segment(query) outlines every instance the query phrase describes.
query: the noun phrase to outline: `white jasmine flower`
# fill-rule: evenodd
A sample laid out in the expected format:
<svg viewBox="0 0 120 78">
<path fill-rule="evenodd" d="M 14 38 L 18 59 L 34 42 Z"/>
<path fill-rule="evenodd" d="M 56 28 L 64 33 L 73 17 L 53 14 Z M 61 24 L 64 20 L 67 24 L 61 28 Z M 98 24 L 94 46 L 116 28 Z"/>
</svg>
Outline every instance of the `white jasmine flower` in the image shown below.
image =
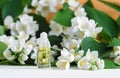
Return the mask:
<svg viewBox="0 0 120 78">
<path fill-rule="evenodd" d="M 56 63 L 56 66 L 60 69 L 69 69 L 70 67 L 70 63 L 66 60 L 60 59 L 62 60 L 58 60 Z"/>
<path fill-rule="evenodd" d="M 98 56 L 98 51 L 91 51 L 91 53 L 89 48 L 86 54 L 86 58 L 89 60 L 97 60 Z"/>
<path fill-rule="evenodd" d="M 11 27 L 14 23 L 13 17 L 11 16 L 7 16 L 4 21 L 4 26 L 5 24 L 6 28 L 11 28 Z"/>
<path fill-rule="evenodd" d="M 11 55 L 13 54 L 8 50 L 10 49 L 6 49 L 3 53 L 3 55 L 7 60 L 12 61 L 15 59 L 15 55 Z"/>
<path fill-rule="evenodd" d="M 16 30 L 17 24 L 17 23 L 18 22 L 14 23 L 15 24 L 11 26 L 10 31 L 11 36 L 15 36 L 18 35 L 18 31 Z"/>
<path fill-rule="evenodd" d="M 35 7 L 36 7 L 40 4 L 38 2 L 40 1 L 36 0 L 32 0 L 31 5 Z"/>
<path fill-rule="evenodd" d="M 120 65 L 120 56 L 117 56 L 114 60 L 115 63 L 119 65 Z"/>
<path fill-rule="evenodd" d="M 99 57 L 96 62 L 98 67 L 98 69 L 104 69 L 105 65 L 103 60 L 99 60 L 101 59 Z"/>
<path fill-rule="evenodd" d="M 13 25 L 13 28 L 10 30 L 13 30 L 13 34 L 11 34 L 15 36 L 18 35 L 19 32 L 22 31 L 20 32 L 25 32 L 25 33 L 30 35 L 33 36 L 35 35 L 35 33 L 38 29 L 38 24 L 36 24 L 36 21 L 33 21 L 33 17 L 31 16 L 26 15 L 28 14 L 23 14 L 19 16 L 20 21 L 17 21 L 14 27 Z M 13 29 L 14 28 L 14 31 Z M 15 33 L 16 33 L 16 34 L 15 35 Z"/>
<path fill-rule="evenodd" d="M 78 68 L 87 70 L 91 70 L 104 69 L 105 65 L 104 67 L 104 61 L 99 58 L 98 57 L 98 51 L 94 51 L 90 52 L 89 48 L 86 54 L 86 56 L 82 57 L 78 62 Z"/>
<path fill-rule="evenodd" d="M 29 23 L 33 22 L 33 17 L 26 14 L 23 14 L 19 16 L 20 21 L 21 23 L 26 25 L 27 24 L 31 24 Z"/>
<path fill-rule="evenodd" d="M 78 17 L 75 17 L 71 20 L 72 24 L 72 26 L 71 27 L 67 29 L 67 35 L 71 35 L 69 36 L 76 39 L 81 39 L 81 40 L 86 37 L 91 37 L 96 38 L 97 34 L 98 34 L 102 31 L 102 27 L 96 27 L 97 24 L 96 24 L 94 20 L 91 19 L 90 21 L 86 16 L 81 16 L 83 17 L 76 16 Z"/>
<path fill-rule="evenodd" d="M 74 60 L 74 55 L 72 53 L 68 52 L 68 50 L 64 48 L 63 49 L 61 52 L 61 56 L 57 59 L 64 59 L 70 61 L 68 62 L 73 62 Z"/>
<path fill-rule="evenodd" d="M 116 57 L 120 55 L 120 46 L 114 46 L 113 48 L 113 52 L 111 52 L 110 57 Z"/>
<path fill-rule="evenodd" d="M 27 41 L 26 44 L 27 45 L 32 45 L 34 47 L 38 46 L 37 45 L 36 41 L 36 37 L 31 37 L 33 38 L 29 38 L 31 39 Z"/>
<path fill-rule="evenodd" d="M 31 45 L 24 45 L 24 51 L 25 55 L 29 55 L 31 52 L 33 48 L 33 46 Z"/>
<path fill-rule="evenodd" d="M 46 4 L 49 8 L 49 11 L 52 12 L 56 12 L 57 1 L 55 0 L 41 0 L 40 3 L 42 5 L 46 6 Z"/>
<path fill-rule="evenodd" d="M 68 0 L 68 4 L 72 7 L 77 7 L 79 4 L 78 0 Z"/>
<path fill-rule="evenodd" d="M 14 40 L 12 41 L 11 39 L 12 46 L 11 44 L 10 49 L 14 52 L 21 52 L 24 46 L 25 42 L 21 40 Z"/>
<path fill-rule="evenodd" d="M 49 8 L 50 7 L 46 6 L 39 5 L 36 10 L 39 14 L 40 11 L 41 16 L 46 17 L 49 12 Z"/>
<path fill-rule="evenodd" d="M 90 36 L 94 38 L 96 38 L 97 34 L 101 32 L 102 31 L 102 27 L 97 27 L 99 28 L 95 28 L 90 30 L 90 29 L 85 32 L 85 34 L 87 37 L 91 37 Z"/>
<path fill-rule="evenodd" d="M 0 41 L 6 44 L 6 45 L 10 45 L 9 37 L 5 36 L 7 35 L 3 35 L 1 36 L 0 37 Z"/>
<path fill-rule="evenodd" d="M 49 35 L 54 35 L 59 36 L 63 31 L 62 25 L 59 24 L 53 21 L 52 20 L 50 25 L 51 31 L 50 30 Z"/>
<path fill-rule="evenodd" d="M 34 47 L 33 49 L 33 53 L 31 55 L 31 59 L 33 59 L 37 60 L 37 57 L 38 47 Z"/>
<path fill-rule="evenodd" d="M 25 32 L 25 33 L 28 33 L 26 31 L 27 30 L 27 26 L 24 25 L 24 24 L 19 21 L 16 22 L 16 25 L 14 26 L 16 31 L 19 31 L 19 32 Z M 17 33 L 18 34 L 18 32 Z M 15 26 L 16 26 L 16 27 Z"/>
<path fill-rule="evenodd" d="M 90 36 L 94 38 L 96 38 L 97 34 L 101 32 L 102 31 L 102 27 L 96 27 L 97 24 L 96 24 L 94 20 L 89 20 L 89 28 L 87 30 L 86 28 L 85 35 L 89 37 Z"/>
<path fill-rule="evenodd" d="M 32 9 L 30 9 L 29 10 L 28 5 L 26 5 L 23 11 L 23 13 L 27 14 L 28 13 L 32 13 Z M 33 1 L 34 0 L 32 0 L 32 1 Z"/>
<path fill-rule="evenodd" d="M 79 26 L 80 21 L 80 17 L 74 17 L 74 19 L 73 17 L 71 21 L 72 23 L 72 31 L 75 32 L 79 30 L 80 28 L 79 29 L 80 24 Z"/>
<path fill-rule="evenodd" d="M 84 57 L 78 61 L 77 65 L 79 69 L 88 70 L 91 68 L 91 65 L 86 58 L 87 57 Z"/>
<path fill-rule="evenodd" d="M 73 39 L 67 39 L 63 38 L 63 44 L 62 42 L 63 47 L 64 47 L 70 50 L 70 49 L 77 50 L 79 48 L 80 44 L 81 43 L 77 40 Z"/>
<path fill-rule="evenodd" d="M 29 36 L 29 34 L 24 33 L 26 32 L 20 31 L 18 36 L 16 37 L 19 39 L 28 40 Z"/>
<path fill-rule="evenodd" d="M 76 16 L 82 17 L 87 15 L 87 13 L 86 13 L 84 8 L 80 6 L 81 7 L 77 7 L 79 8 L 75 11 L 75 16 L 78 17 Z"/>
<path fill-rule="evenodd" d="M 117 55 L 113 52 L 111 52 L 110 55 L 111 58 L 113 58 L 117 57 L 118 53 Z"/>
<path fill-rule="evenodd" d="M 21 64 L 25 64 L 25 61 L 28 60 L 28 56 L 24 54 L 20 54 L 20 55 L 18 59 L 18 60 L 20 63 Z"/>
<path fill-rule="evenodd" d="M 93 65 L 91 66 L 91 70 L 98 70 L 97 66 Z"/>
<path fill-rule="evenodd" d="M 41 0 L 38 2 L 39 4 L 36 9 L 36 10 L 39 14 L 40 12 L 42 16 L 45 17 L 46 17 L 46 15 L 50 12 L 56 12 L 57 1 L 55 0 Z"/>
<path fill-rule="evenodd" d="M 87 17 L 81 17 L 77 20 L 79 20 L 79 29 L 82 31 L 87 31 L 85 30 L 89 29 L 89 21 Z"/>
<path fill-rule="evenodd" d="M 34 63 L 35 64 L 37 64 L 37 55 L 39 47 L 38 49 L 38 47 L 34 47 L 33 49 L 33 53 L 31 55 L 31 59 L 35 60 Z"/>
<path fill-rule="evenodd" d="M 75 59 L 75 61 L 79 61 L 83 56 L 84 55 L 84 51 L 82 50 L 81 50 L 76 53 L 74 53 Z"/>
<path fill-rule="evenodd" d="M 120 51 L 120 46 L 115 46 L 113 47 L 114 51 Z"/>
</svg>

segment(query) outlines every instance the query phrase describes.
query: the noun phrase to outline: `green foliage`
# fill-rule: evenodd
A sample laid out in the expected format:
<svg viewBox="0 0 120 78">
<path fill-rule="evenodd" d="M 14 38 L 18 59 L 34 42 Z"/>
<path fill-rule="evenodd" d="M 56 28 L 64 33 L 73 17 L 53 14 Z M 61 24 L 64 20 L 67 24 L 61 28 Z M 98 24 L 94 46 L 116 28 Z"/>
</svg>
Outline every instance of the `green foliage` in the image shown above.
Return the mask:
<svg viewBox="0 0 120 78">
<path fill-rule="evenodd" d="M 114 38 L 116 39 L 114 39 L 110 42 L 108 46 L 110 47 L 119 46 L 120 46 L 120 39 Z"/>
<path fill-rule="evenodd" d="M 113 61 L 106 59 L 104 59 L 105 65 L 105 69 L 109 69 L 118 68 L 120 67 L 116 65 Z"/>
<path fill-rule="evenodd" d="M 0 65 L 21 65 L 19 63 L 12 61 L 5 60 L 5 61 L 0 62 Z"/>
<path fill-rule="evenodd" d="M 70 27 L 71 25 L 71 20 L 74 16 L 74 12 L 71 10 L 69 8 L 66 2 L 64 5 L 64 8 L 58 11 L 53 19 L 53 21 L 54 21 L 64 26 Z"/>
<path fill-rule="evenodd" d="M 105 4 L 111 7 L 117 11 L 119 11 L 120 13 L 120 6 L 112 3 L 110 2 L 109 2 L 102 0 L 98 0 Z"/>
<path fill-rule="evenodd" d="M 97 22 L 98 26 L 103 28 L 103 30 L 100 34 L 101 38 L 102 37 L 107 41 L 113 39 L 111 38 L 116 38 L 118 36 L 119 30 L 118 24 L 110 17 L 104 13 L 93 8 L 86 6 L 84 6 L 86 11 L 89 18 L 93 19 Z"/>
<path fill-rule="evenodd" d="M 23 0 L 10 0 L 9 2 L 5 4 L 2 10 L 2 16 L 3 20 L 4 20 L 6 16 L 10 15 L 14 18 L 16 19 L 18 15 L 20 15 L 22 13 L 25 6 L 22 1 Z"/>
<path fill-rule="evenodd" d="M 120 15 L 116 21 L 119 26 L 120 29 Z"/>
<path fill-rule="evenodd" d="M 9 1 L 7 0 L 0 0 L 0 9 Z"/>
<path fill-rule="evenodd" d="M 91 1 L 92 0 L 88 0 L 85 4 L 84 6 L 88 5 L 87 6 L 93 7 L 93 5 Z"/>
<path fill-rule="evenodd" d="M 5 32 L 4 26 L 1 26 L 0 24 L 0 36 L 4 34 Z"/>
<path fill-rule="evenodd" d="M 1 59 L 5 58 L 3 57 L 3 53 L 7 48 L 8 46 L 4 43 L 0 41 L 0 59 Z"/>
<path fill-rule="evenodd" d="M 112 50 L 108 50 L 110 51 L 106 51 L 106 52 L 101 54 L 100 57 L 101 58 L 109 58 L 110 54 L 111 54 Z"/>
<path fill-rule="evenodd" d="M 107 49 L 106 45 L 108 44 L 100 42 L 99 42 L 94 39 L 90 37 L 87 37 L 83 39 L 81 45 L 81 49 L 85 51 L 86 52 L 87 52 L 88 48 L 89 49 L 92 51 L 93 51 L 97 50 L 99 53 L 100 54 L 104 53 L 104 51 L 105 53 Z M 85 54 L 86 54 L 86 53 L 85 53 Z"/>
<path fill-rule="evenodd" d="M 48 36 L 48 37 L 50 41 L 51 45 L 58 45 L 59 46 L 62 41 L 62 38 L 61 37 L 53 36 Z"/>
</svg>

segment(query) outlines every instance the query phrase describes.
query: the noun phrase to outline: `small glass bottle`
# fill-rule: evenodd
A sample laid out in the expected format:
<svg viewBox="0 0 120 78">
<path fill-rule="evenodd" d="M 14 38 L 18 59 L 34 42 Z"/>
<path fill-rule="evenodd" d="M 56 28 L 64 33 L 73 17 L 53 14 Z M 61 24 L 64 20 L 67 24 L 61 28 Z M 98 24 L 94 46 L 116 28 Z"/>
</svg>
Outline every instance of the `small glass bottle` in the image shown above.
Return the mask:
<svg viewBox="0 0 120 78">
<path fill-rule="evenodd" d="M 50 50 L 51 46 L 49 41 L 47 37 L 47 35 L 44 31 L 43 33 L 41 33 L 40 37 L 38 43 L 39 41 L 39 50 L 37 54 L 37 62 L 38 68 L 44 68 L 51 67 L 50 59 L 51 57 L 51 52 L 50 54 L 51 51 Z"/>
<path fill-rule="evenodd" d="M 40 49 L 37 55 L 38 68 L 42 68 L 51 67 L 50 60 L 50 51 L 49 51 L 45 49 L 41 50 Z"/>
</svg>

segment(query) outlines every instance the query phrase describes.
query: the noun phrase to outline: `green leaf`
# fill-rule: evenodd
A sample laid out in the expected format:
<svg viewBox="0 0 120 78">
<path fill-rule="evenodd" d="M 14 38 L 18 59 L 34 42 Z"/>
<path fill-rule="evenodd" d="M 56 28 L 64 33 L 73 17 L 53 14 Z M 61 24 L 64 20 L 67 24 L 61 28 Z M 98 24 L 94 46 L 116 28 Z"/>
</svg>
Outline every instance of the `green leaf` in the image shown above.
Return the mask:
<svg viewBox="0 0 120 78">
<path fill-rule="evenodd" d="M 74 12 L 68 8 L 67 7 L 69 6 L 65 5 L 65 7 L 57 12 L 55 16 L 52 20 L 64 26 L 70 27 L 71 25 L 71 20 L 74 16 Z"/>
<path fill-rule="evenodd" d="M 120 39 L 116 38 L 114 39 L 109 43 L 108 47 L 119 46 L 120 46 Z"/>
<path fill-rule="evenodd" d="M 113 3 L 102 0 L 98 0 L 105 4 L 111 7 L 117 11 L 119 11 L 120 13 L 120 5 L 113 4 Z"/>
<path fill-rule="evenodd" d="M 60 46 L 61 41 L 62 43 L 62 38 L 61 37 L 53 36 L 48 36 L 49 42 L 50 40 L 51 45 L 56 45 Z"/>
<path fill-rule="evenodd" d="M 118 37 L 119 29 L 118 24 L 110 17 L 106 14 L 93 8 L 86 6 L 84 6 L 89 18 L 93 19 L 97 22 L 98 26 L 103 28 L 103 30 L 100 34 L 100 36 L 106 40 L 107 41 L 113 39 L 111 38 L 115 38 Z"/>
<path fill-rule="evenodd" d="M 18 15 L 20 15 L 23 11 L 25 5 L 23 4 L 22 0 L 11 0 L 5 5 L 4 6 L 2 12 L 2 16 L 3 20 L 4 20 L 6 16 L 10 15 L 14 18 L 16 19 Z"/>
<path fill-rule="evenodd" d="M 23 2 L 24 7 L 25 6 L 28 5 L 28 8 L 32 8 L 31 4 L 32 0 L 22 0 Z"/>
<path fill-rule="evenodd" d="M 21 65 L 19 63 L 12 61 L 4 60 L 6 61 L 2 61 L 1 60 L 0 65 Z"/>
<path fill-rule="evenodd" d="M 120 29 L 120 15 L 116 21 L 119 26 Z"/>
<path fill-rule="evenodd" d="M 47 23 L 46 19 L 39 15 L 35 14 L 30 14 L 28 15 L 33 16 L 34 20 L 38 22 L 36 23 L 39 24 L 39 29 L 36 34 L 37 38 L 40 37 L 40 33 L 43 32 L 44 32 L 48 33 L 50 30 L 48 22 Z"/>
<path fill-rule="evenodd" d="M 7 0 L 0 0 L 0 9 L 9 1 Z"/>
<path fill-rule="evenodd" d="M 0 41 L 0 59 L 1 59 L 5 58 L 3 57 L 3 53 L 7 48 L 8 46 L 4 43 Z"/>
<path fill-rule="evenodd" d="M 88 49 L 90 49 L 92 51 L 98 51 L 100 55 L 101 54 L 103 53 L 106 52 L 107 48 L 106 45 L 108 44 L 100 42 L 99 42 L 94 39 L 90 37 L 87 37 L 83 39 L 81 45 L 81 49 L 85 51 L 85 55 Z"/>
<path fill-rule="evenodd" d="M 1 8 L 0 10 L 0 23 L 2 26 L 3 22 L 1 12 Z"/>
<path fill-rule="evenodd" d="M 70 7 L 69 6 L 68 3 L 64 3 L 63 5 L 63 9 L 66 10 Z"/>
<path fill-rule="evenodd" d="M 108 51 L 104 53 L 103 52 L 100 56 L 100 58 L 109 58 L 110 54 L 112 51 L 110 51 L 112 50 Z"/>
<path fill-rule="evenodd" d="M 120 67 L 116 65 L 113 61 L 106 59 L 104 59 L 105 65 L 105 69 L 109 69 L 118 68 Z"/>
<path fill-rule="evenodd" d="M 94 7 L 91 1 L 92 0 L 88 0 L 85 4 L 84 7 L 86 5 L 92 7 Z"/>
<path fill-rule="evenodd" d="M 1 26 L 0 24 L 0 37 L 2 34 L 3 36 L 5 32 L 4 27 L 5 26 Z"/>
</svg>

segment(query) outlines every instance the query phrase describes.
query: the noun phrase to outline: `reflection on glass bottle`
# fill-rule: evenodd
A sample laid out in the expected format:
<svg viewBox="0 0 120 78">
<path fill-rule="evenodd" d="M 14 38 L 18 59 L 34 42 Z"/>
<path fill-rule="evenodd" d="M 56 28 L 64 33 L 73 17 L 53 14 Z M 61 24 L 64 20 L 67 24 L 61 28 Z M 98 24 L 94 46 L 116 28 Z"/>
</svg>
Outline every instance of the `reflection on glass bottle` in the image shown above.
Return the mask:
<svg viewBox="0 0 120 78">
<path fill-rule="evenodd" d="M 51 66 L 50 62 L 51 52 L 50 54 L 51 51 L 50 50 L 51 46 L 49 41 L 47 37 L 47 35 L 44 31 L 43 33 L 41 33 L 39 40 L 38 38 L 39 46 L 39 50 L 37 54 L 37 60 L 38 68 L 42 68 L 49 67 Z"/>
</svg>

